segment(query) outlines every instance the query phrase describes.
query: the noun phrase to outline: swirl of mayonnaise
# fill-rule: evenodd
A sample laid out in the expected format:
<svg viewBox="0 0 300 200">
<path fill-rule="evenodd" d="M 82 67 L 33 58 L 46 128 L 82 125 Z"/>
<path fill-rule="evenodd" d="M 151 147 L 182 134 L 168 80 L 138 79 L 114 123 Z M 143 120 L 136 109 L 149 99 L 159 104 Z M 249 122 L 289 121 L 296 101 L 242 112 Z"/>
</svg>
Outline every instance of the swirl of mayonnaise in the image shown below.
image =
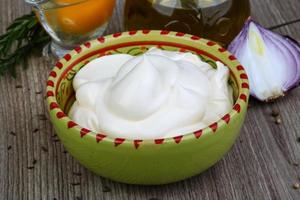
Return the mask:
<svg viewBox="0 0 300 200">
<path fill-rule="evenodd" d="M 153 48 L 144 54 L 136 57 L 124 54 L 120 54 L 102 57 L 94 60 L 88 64 L 78 72 L 73 81 L 73 86 L 76 92 L 76 100 L 69 113 L 70 117 L 81 126 L 96 132 L 104 132 L 110 136 L 131 139 L 146 139 L 165 138 L 190 133 L 208 126 L 219 119 L 231 110 L 233 104 L 232 93 L 232 89 L 228 84 L 229 70 L 221 63 L 217 61 L 217 69 L 213 69 L 210 65 L 202 61 L 195 55 L 191 53 L 185 53 L 166 51 L 155 48 Z"/>
</svg>

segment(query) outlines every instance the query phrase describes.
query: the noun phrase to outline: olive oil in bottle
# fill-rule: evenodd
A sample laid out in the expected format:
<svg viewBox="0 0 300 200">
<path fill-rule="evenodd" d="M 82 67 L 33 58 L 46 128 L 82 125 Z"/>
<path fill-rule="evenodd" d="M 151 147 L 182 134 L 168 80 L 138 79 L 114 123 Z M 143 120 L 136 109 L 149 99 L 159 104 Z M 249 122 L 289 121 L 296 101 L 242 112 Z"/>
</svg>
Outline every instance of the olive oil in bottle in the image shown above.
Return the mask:
<svg viewBox="0 0 300 200">
<path fill-rule="evenodd" d="M 242 28 L 246 19 L 250 16 L 250 5 L 249 0 L 127 0 L 125 8 L 125 29 L 130 30 L 148 29 L 159 30 L 163 29 L 167 30 L 183 32 L 196 35 L 216 41 L 225 46 L 229 44 Z"/>
</svg>

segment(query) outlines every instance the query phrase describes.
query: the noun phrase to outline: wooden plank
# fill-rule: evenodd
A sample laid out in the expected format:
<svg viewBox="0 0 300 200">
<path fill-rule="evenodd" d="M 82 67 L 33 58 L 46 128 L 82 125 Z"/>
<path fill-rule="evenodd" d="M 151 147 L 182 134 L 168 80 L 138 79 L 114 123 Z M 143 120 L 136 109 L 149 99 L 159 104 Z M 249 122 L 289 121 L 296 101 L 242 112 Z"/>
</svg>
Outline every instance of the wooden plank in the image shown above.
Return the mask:
<svg viewBox="0 0 300 200">
<path fill-rule="evenodd" d="M 300 134 L 300 116 L 297 111 L 300 110 L 300 88 L 293 91 L 287 97 L 272 104 L 264 104 L 252 101 L 246 122 L 240 137 L 230 153 L 215 166 L 199 176 L 181 182 L 163 186 L 153 186 L 149 187 L 120 184 L 94 175 L 79 164 L 68 154 L 64 150 L 60 142 L 56 140 L 53 129 L 48 119 L 44 100 L 45 86 L 47 75 L 51 68 L 43 59 L 34 57 L 29 60 L 30 68 L 25 72 L 18 71 L 18 79 L 14 80 L 8 76 L 1 77 L 0 82 L 1 99 L 0 104 L 0 126 L 2 130 L 0 137 L 0 193 L 1 199 L 105 199 L 113 200 L 126 199 L 206 199 L 210 200 L 219 199 L 300 199 L 300 191 L 292 189 L 292 184 L 299 182 L 300 168 L 294 164 L 300 163 L 300 144 L 296 141 Z M 273 26 L 299 18 L 299 0 L 270 0 L 266 1 L 252 0 L 254 17 L 266 26 Z M 14 18 L 30 10 L 21 0 L 13 0 L 9 1 L 0 1 L 0 33 L 4 33 L 4 27 Z M 122 20 L 122 0 L 120 0 L 118 8 L 109 28 L 108 33 L 122 30 L 121 24 Z M 300 40 L 300 24 L 296 23 L 275 30 Z M 270 115 L 273 109 L 279 110 L 283 121 L 282 125 L 276 125 Z"/>
<path fill-rule="evenodd" d="M 300 19 L 300 14 L 299 9 L 300 5 L 300 1 L 294 0 L 267 0 L 263 1 L 255 0 L 250 0 L 252 8 L 252 16 L 258 21 L 264 25 L 268 27 L 269 27 L 298 19 Z"/>
<path fill-rule="evenodd" d="M 285 26 L 275 29 L 275 31 L 284 35 L 288 35 L 292 37 L 298 41 L 300 40 L 300 22 L 298 22 L 287 26 Z"/>
</svg>

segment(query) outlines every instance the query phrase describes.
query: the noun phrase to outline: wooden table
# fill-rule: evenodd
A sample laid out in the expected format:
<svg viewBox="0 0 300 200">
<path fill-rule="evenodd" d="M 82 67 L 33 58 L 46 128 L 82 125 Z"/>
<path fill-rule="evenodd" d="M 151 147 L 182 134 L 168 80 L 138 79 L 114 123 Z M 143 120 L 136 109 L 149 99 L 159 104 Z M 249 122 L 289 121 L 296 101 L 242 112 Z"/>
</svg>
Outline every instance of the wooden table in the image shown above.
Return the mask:
<svg viewBox="0 0 300 200">
<path fill-rule="evenodd" d="M 231 151 L 215 166 L 200 175 L 181 182 L 163 186 L 136 186 L 117 183 L 97 176 L 85 169 L 66 152 L 60 143 L 54 136 L 53 128 L 47 118 L 47 113 L 45 103 L 45 83 L 51 67 L 41 58 L 32 57 L 28 62 L 30 67 L 27 71 L 18 70 L 18 78 L 14 79 L 8 76 L 0 77 L 0 126 L 1 130 L 0 139 L 0 199 L 16 200 L 21 199 L 56 199 L 60 200 L 75 199 L 149 199 L 183 199 L 236 200 L 253 199 L 258 200 L 273 199 L 300 199 L 300 190 L 293 189 L 293 184 L 300 182 L 300 144 L 297 140 L 300 136 L 300 87 L 289 93 L 287 97 L 279 100 L 274 103 L 264 104 L 252 100 L 250 109 L 241 135 Z M 300 0 L 295 0 L 251 0 L 254 18 L 267 27 L 272 27 L 278 32 L 289 35 L 300 41 Z M 4 32 L 6 26 L 16 17 L 28 12 L 30 8 L 21 0 L 0 0 L 0 33 Z M 108 32 L 121 31 L 121 13 L 123 6 L 123 0 L 119 0 L 119 4 Z M 279 110 L 283 123 L 279 125 L 275 124 L 271 114 L 272 110 Z"/>
</svg>

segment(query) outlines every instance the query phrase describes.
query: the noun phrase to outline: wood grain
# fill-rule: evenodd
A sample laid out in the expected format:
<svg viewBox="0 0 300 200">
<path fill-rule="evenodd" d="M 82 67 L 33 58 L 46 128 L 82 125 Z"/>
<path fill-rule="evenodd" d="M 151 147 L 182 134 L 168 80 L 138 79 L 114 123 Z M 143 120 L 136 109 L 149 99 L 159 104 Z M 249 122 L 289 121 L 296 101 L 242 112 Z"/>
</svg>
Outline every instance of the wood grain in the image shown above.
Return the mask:
<svg viewBox="0 0 300 200">
<path fill-rule="evenodd" d="M 14 80 L 10 76 L 0 77 L 0 126 L 1 130 L 0 139 L 0 199 L 16 200 L 21 199 L 56 199 L 60 200 L 75 199 L 108 199 L 112 200 L 129 199 L 205 199 L 209 200 L 224 199 L 232 200 L 251 199 L 257 200 L 270 199 L 294 200 L 300 198 L 300 190 L 293 189 L 292 185 L 300 180 L 300 143 L 296 141 L 300 136 L 300 111 L 300 88 L 293 90 L 287 97 L 273 103 L 265 104 L 252 100 L 250 109 L 240 137 L 230 153 L 216 165 L 203 174 L 181 182 L 163 186 L 153 186 L 149 187 L 121 184 L 96 176 L 77 163 L 64 149 L 58 140 L 49 121 L 46 112 L 44 93 L 47 75 L 51 68 L 42 58 L 33 57 L 28 61 L 30 68 L 26 71 L 18 71 L 18 79 Z M 268 27 L 279 25 L 300 18 L 300 0 L 268 0 L 264 1 L 251 0 L 253 17 Z M 16 17 L 31 10 L 22 0 L 14 0 L 8 1 L 0 0 L 0 33 L 4 32 L 6 26 Z M 119 0 L 117 8 L 107 33 L 122 31 L 122 20 L 123 0 Z M 289 35 L 300 41 L 300 22 L 275 29 L 280 33 Z M 271 114 L 272 110 L 279 110 L 283 123 L 279 125 L 275 124 Z"/>
</svg>

